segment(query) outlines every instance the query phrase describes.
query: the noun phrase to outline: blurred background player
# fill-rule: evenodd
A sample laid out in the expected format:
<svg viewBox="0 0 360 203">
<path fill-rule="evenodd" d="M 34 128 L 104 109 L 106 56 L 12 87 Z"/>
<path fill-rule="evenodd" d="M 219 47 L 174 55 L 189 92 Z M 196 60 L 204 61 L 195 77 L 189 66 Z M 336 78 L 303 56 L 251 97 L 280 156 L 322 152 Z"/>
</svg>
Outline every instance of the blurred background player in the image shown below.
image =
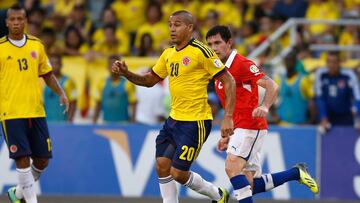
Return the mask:
<svg viewBox="0 0 360 203">
<path fill-rule="evenodd" d="M 166 110 L 164 104 L 165 94 L 165 90 L 164 83 L 165 82 L 161 81 L 155 84 L 152 88 L 148 88 L 143 86 L 136 86 L 136 96 L 137 100 L 136 107 L 135 122 L 150 125 L 160 124 L 162 122 L 166 120 Z M 145 74 L 152 69 L 143 69 L 139 74 Z"/>
<path fill-rule="evenodd" d="M 96 98 L 97 101 L 94 114 L 93 121 L 95 123 L 97 122 L 101 112 L 103 112 L 103 122 L 135 122 L 136 107 L 135 86 L 126 79 L 116 74 L 111 72 L 111 66 L 116 60 L 120 60 L 120 55 L 112 55 L 108 57 L 108 67 L 110 74 L 106 79 L 100 82 L 98 88 Z"/>
<path fill-rule="evenodd" d="M 319 69 L 316 72 L 315 88 L 316 98 L 316 103 L 319 111 L 321 132 L 329 129 L 332 125 L 339 125 L 352 126 L 355 124 L 355 128 L 360 128 L 360 93 L 358 81 L 354 71 L 350 69 L 342 69 L 340 63 L 340 54 L 337 52 L 330 52 L 327 54 L 326 67 Z M 354 105 L 356 108 L 356 116 L 354 116 L 353 107 Z"/>
<path fill-rule="evenodd" d="M 17 4 L 9 8 L 7 12 L 6 24 L 9 30 L 9 35 L 0 39 L 0 50 L 7 50 L 0 52 L 0 74 L 2 78 L 0 81 L 0 107 L 3 133 L 8 146 L 10 158 L 14 159 L 16 163 L 16 169 L 18 177 L 18 186 L 9 188 L 8 193 L 11 202 L 19 203 L 22 198 L 28 203 L 37 203 L 37 200 L 34 182 L 39 179 L 40 175 L 48 165 L 48 161 L 52 156 L 51 142 L 45 117 L 45 113 L 41 98 L 41 92 L 38 79 L 39 76 L 43 78 L 47 85 L 60 96 L 60 103 L 66 105 L 64 112 L 68 112 L 69 103 L 65 93 L 54 75 L 43 45 L 39 39 L 29 35 L 24 35 L 24 30 L 27 23 L 26 13 L 24 9 Z"/>
<path fill-rule="evenodd" d="M 53 73 L 56 77 L 60 85 L 64 90 L 68 98 L 70 103 L 69 107 L 69 111 L 64 115 L 64 107 L 58 104 L 59 99 L 60 99 L 58 95 L 53 92 L 48 86 L 45 87 L 43 92 L 44 100 L 44 104 L 46 115 L 47 121 L 63 122 L 66 121 L 72 123 L 73 121 L 76 110 L 77 94 L 74 82 L 69 78 L 61 73 L 62 64 L 60 55 L 56 54 L 49 55 L 49 59 L 53 69 Z"/>
<path fill-rule="evenodd" d="M 225 150 L 227 147 L 227 157 L 225 163 L 225 170 L 229 177 L 234 190 L 235 198 L 241 203 L 247 203 L 252 202 L 252 195 L 267 190 L 271 189 L 288 181 L 297 180 L 307 185 L 313 192 L 317 193 L 318 189 L 316 183 L 307 172 L 304 165 L 300 164 L 289 170 L 274 174 L 268 174 L 261 176 L 260 153 L 264 138 L 267 134 L 267 127 L 266 117 L 271 106 L 277 98 L 278 86 L 272 79 L 267 76 L 250 60 L 242 56 L 232 49 L 233 41 L 230 29 L 226 26 L 215 26 L 208 31 L 206 38 L 209 45 L 219 57 L 233 76 L 236 82 L 236 107 L 233 116 L 235 130 L 232 136 L 219 139 L 218 150 Z M 215 88 L 223 107 L 225 103 L 224 87 L 221 81 L 215 80 Z M 264 99 L 259 107 L 258 86 L 262 87 L 266 90 Z"/>
<path fill-rule="evenodd" d="M 191 165 L 198 155 L 211 130 L 211 122 L 212 118 L 211 109 L 207 101 L 207 86 L 211 78 L 218 78 L 224 85 L 226 97 L 225 114 L 221 128 L 222 136 L 227 137 L 233 133 L 233 127 L 232 116 L 234 108 L 235 98 L 235 85 L 234 81 L 214 52 L 197 40 L 192 38 L 192 34 L 194 26 L 194 20 L 191 14 L 183 10 L 173 12 L 169 19 L 169 25 L 171 40 L 174 46 L 166 48 L 151 71 L 143 75 L 136 74 L 130 71 L 124 61 L 119 61 L 113 64 L 112 71 L 124 76 L 134 83 L 143 86 L 150 87 L 169 76 L 169 86 L 172 99 L 170 116 L 166 121 L 156 140 L 156 167 L 159 180 L 161 194 L 164 203 L 174 203 L 178 202 L 178 193 L 175 181 L 199 193 L 207 196 L 215 202 L 228 202 L 228 193 L 225 189 L 221 189 L 203 179 L 200 175 L 190 170 Z"/>
</svg>

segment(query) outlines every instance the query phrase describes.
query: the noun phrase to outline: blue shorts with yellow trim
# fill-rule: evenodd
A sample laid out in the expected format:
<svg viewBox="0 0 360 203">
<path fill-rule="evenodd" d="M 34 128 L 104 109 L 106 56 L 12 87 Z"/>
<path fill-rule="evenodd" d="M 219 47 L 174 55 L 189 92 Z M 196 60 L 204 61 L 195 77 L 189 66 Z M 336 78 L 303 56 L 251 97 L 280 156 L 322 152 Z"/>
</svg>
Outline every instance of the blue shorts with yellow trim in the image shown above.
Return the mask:
<svg viewBox="0 0 360 203">
<path fill-rule="evenodd" d="M 43 158 L 51 158 L 52 156 L 51 143 L 49 135 L 48 127 L 45 118 L 28 118 L 24 119 L 14 119 L 6 120 L 2 121 L 2 134 L 4 135 L 9 151 L 9 158 L 15 159 L 20 157 L 27 156 Z"/>
<path fill-rule="evenodd" d="M 172 119 L 170 116 L 165 122 L 159 134 L 156 139 L 156 157 L 166 157 L 172 160 L 172 166 L 180 170 L 187 171 L 190 169 L 192 163 L 197 157 L 200 151 L 202 146 L 210 133 L 212 125 L 212 120 L 190 121 L 179 121 Z"/>
</svg>

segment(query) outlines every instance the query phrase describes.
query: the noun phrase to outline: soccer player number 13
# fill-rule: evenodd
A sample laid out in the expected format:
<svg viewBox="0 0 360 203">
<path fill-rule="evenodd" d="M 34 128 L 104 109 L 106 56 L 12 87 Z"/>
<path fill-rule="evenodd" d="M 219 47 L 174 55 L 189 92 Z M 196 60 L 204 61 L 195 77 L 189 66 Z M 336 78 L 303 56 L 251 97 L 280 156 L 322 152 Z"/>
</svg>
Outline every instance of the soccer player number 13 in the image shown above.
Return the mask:
<svg viewBox="0 0 360 203">
<path fill-rule="evenodd" d="M 25 58 L 20 59 L 16 60 L 18 61 L 20 71 L 25 70 L 29 69 L 28 68 L 28 66 L 27 59 Z"/>
</svg>

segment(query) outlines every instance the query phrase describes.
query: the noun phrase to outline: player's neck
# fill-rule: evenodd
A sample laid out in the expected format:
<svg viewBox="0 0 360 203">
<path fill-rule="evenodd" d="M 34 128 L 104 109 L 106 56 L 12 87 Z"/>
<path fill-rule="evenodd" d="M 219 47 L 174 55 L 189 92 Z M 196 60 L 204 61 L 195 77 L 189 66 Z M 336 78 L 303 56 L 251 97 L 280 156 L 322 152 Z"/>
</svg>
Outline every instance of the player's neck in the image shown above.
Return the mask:
<svg viewBox="0 0 360 203">
<path fill-rule="evenodd" d="M 178 44 L 175 45 L 176 50 L 180 50 L 187 46 L 188 45 L 190 40 L 191 40 L 191 37 L 189 38 L 188 39 L 183 41 Z"/>
<path fill-rule="evenodd" d="M 229 58 L 232 52 L 231 48 L 226 55 L 226 58 L 225 56 L 222 60 L 221 58 L 222 63 L 224 63 L 225 64 Z"/>
<path fill-rule="evenodd" d="M 9 33 L 9 38 L 13 40 L 21 40 L 25 37 L 24 34 L 25 33 L 17 34 Z"/>
<path fill-rule="evenodd" d="M 297 74 L 298 73 L 294 70 L 289 71 L 288 69 L 287 74 L 287 78 L 290 78 Z"/>
</svg>

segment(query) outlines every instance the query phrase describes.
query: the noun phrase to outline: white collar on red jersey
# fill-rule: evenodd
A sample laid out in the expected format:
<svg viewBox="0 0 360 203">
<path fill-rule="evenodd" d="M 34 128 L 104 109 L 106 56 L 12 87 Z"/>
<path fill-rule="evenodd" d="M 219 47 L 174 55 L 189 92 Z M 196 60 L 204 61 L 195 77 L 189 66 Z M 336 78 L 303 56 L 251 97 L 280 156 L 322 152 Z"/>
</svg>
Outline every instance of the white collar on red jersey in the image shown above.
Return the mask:
<svg viewBox="0 0 360 203">
<path fill-rule="evenodd" d="M 226 67 L 229 68 L 230 68 L 231 65 L 237 53 L 237 50 L 233 49 L 230 55 L 225 64 Z"/>
</svg>

